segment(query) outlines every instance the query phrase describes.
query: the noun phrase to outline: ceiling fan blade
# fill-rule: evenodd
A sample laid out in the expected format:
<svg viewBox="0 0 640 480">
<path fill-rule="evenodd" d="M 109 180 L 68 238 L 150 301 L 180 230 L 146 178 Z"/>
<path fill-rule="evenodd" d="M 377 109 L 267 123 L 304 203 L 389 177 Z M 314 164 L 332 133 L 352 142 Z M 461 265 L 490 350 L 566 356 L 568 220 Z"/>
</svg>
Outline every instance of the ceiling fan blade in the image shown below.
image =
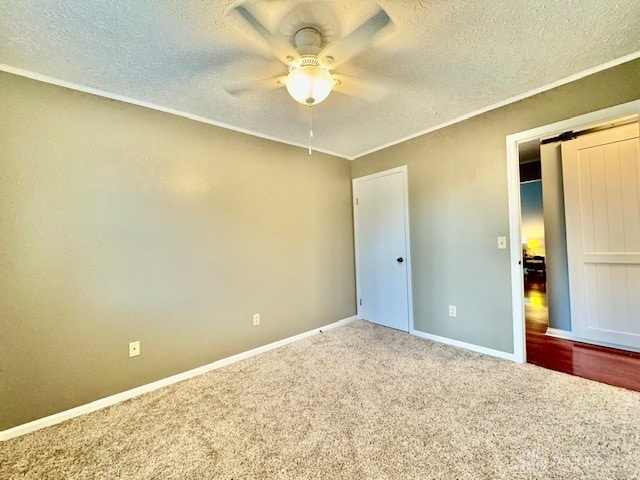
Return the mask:
<svg viewBox="0 0 640 480">
<path fill-rule="evenodd" d="M 347 36 L 341 39 L 329 44 L 320 52 L 319 57 L 325 59 L 330 56 L 333 59 L 331 68 L 335 68 L 346 62 L 355 56 L 367 47 L 371 42 L 376 34 L 390 23 L 391 19 L 385 11 L 381 9 L 379 11 Z"/>
<path fill-rule="evenodd" d="M 337 82 L 332 91 L 359 98 L 372 102 L 376 102 L 382 100 L 387 94 L 389 90 L 387 86 L 368 80 L 364 80 L 360 78 L 356 77 L 339 74 L 332 75 Z"/>
<path fill-rule="evenodd" d="M 300 56 L 296 49 L 287 41 L 272 34 L 249 10 L 242 5 L 239 5 L 234 9 L 269 45 L 275 57 L 277 58 L 286 65 L 288 65 L 294 60 L 300 58 Z"/>
<path fill-rule="evenodd" d="M 276 77 L 251 81 L 242 84 L 238 84 L 225 89 L 227 92 L 233 95 L 247 92 L 260 90 L 265 91 L 277 89 L 285 86 L 286 75 L 282 75 Z"/>
</svg>

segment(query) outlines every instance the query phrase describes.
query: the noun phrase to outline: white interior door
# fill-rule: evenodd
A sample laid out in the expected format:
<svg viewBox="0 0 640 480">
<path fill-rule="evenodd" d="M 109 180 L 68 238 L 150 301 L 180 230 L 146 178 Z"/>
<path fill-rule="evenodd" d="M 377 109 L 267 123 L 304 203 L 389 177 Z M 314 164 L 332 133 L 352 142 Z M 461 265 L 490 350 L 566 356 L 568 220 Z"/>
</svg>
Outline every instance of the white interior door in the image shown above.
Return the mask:
<svg viewBox="0 0 640 480">
<path fill-rule="evenodd" d="M 406 166 L 353 180 L 354 206 L 354 218 L 356 249 L 358 302 L 358 317 L 375 323 L 409 332 L 410 304 L 410 291 L 409 264 Z"/>
<path fill-rule="evenodd" d="M 613 343 L 621 346 L 640 347 L 640 156 L 639 129 L 637 123 L 585 135 L 562 144 L 562 156 L 567 236 L 572 331 L 576 337 L 599 342 Z"/>
</svg>

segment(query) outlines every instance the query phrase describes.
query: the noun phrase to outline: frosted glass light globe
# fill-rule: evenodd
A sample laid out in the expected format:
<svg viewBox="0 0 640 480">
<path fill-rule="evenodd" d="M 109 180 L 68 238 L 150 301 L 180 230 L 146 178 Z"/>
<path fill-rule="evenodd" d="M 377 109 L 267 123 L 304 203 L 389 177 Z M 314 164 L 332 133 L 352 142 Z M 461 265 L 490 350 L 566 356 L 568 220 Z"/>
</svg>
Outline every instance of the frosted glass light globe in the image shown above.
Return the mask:
<svg viewBox="0 0 640 480">
<path fill-rule="evenodd" d="M 291 70 L 285 81 L 288 92 L 298 102 L 305 105 L 314 105 L 321 102 L 327 98 L 331 91 L 334 83 L 331 74 L 327 69 L 317 65 L 303 65 L 295 69 Z"/>
</svg>

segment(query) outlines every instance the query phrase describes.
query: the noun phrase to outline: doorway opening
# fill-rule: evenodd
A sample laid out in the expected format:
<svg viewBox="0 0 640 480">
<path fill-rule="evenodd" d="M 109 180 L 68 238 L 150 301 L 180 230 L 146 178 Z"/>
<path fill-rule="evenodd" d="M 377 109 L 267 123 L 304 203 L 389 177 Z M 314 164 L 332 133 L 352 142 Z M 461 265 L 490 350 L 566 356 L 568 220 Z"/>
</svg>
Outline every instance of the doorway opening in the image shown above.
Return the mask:
<svg viewBox="0 0 640 480">
<path fill-rule="evenodd" d="M 586 323 L 586 315 L 580 313 L 572 319 L 571 304 L 575 307 L 576 283 L 569 284 L 568 264 L 577 259 L 571 245 L 567 257 L 567 234 L 565 228 L 565 215 L 562 153 L 570 142 L 579 137 L 587 138 L 595 132 L 613 131 L 621 125 L 638 122 L 639 101 L 626 104 L 507 137 L 507 143 L 510 174 L 509 178 L 512 275 L 512 293 L 514 312 L 514 351 L 516 358 L 548 368 L 639 391 L 640 354 L 632 348 L 616 349 L 614 344 L 599 343 L 580 334 L 580 325 Z M 584 217 L 584 213 L 576 215 L 567 210 L 567 222 L 570 237 L 576 238 L 575 218 Z M 578 277 L 572 272 L 572 282 Z M 573 293 L 570 303 L 570 289 Z"/>
<path fill-rule="evenodd" d="M 511 135 L 506 137 L 508 178 L 510 238 L 511 276 L 513 319 L 514 357 L 518 362 L 525 363 L 527 356 L 526 345 L 524 270 L 524 261 L 528 260 L 531 252 L 527 252 L 525 258 L 521 220 L 520 148 L 529 142 L 534 142 L 539 145 L 549 139 L 559 136 L 566 132 L 587 130 L 599 127 L 626 117 L 633 117 L 637 119 L 640 108 L 640 100 L 627 103 Z M 549 296 L 549 278 L 550 268 L 553 269 L 553 261 L 549 259 L 548 240 L 551 235 L 545 224 L 545 239 L 546 245 L 544 258 L 545 292 L 550 307 L 552 302 Z M 560 336 L 565 332 L 570 333 L 570 324 L 559 328 L 554 328 L 553 308 L 549 322 L 551 333 Z M 533 301 L 537 304 L 545 302 L 537 298 Z"/>
<path fill-rule="evenodd" d="M 528 142 L 523 142 L 519 146 L 520 190 L 521 220 L 522 263 L 524 299 L 525 330 L 529 332 L 546 333 L 549 326 L 549 318 L 547 297 L 545 233 L 541 161 L 539 139 Z"/>
</svg>

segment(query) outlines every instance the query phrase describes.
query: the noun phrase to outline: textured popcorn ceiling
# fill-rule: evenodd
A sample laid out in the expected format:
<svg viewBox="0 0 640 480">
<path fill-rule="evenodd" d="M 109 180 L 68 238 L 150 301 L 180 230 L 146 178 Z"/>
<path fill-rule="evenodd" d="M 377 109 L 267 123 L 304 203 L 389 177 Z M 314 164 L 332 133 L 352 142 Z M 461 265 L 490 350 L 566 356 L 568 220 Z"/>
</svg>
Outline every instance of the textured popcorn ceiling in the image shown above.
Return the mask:
<svg viewBox="0 0 640 480">
<path fill-rule="evenodd" d="M 636 0 L 488 0 L 483 2 L 456 0 L 410 1 L 380 0 L 379 4 L 390 15 L 394 25 L 380 33 L 370 47 L 336 72 L 362 76 L 387 84 L 391 88 L 384 100 L 373 103 L 336 93 L 314 108 L 315 147 L 351 158 L 483 108 L 640 50 L 640 2 Z M 305 144 L 307 135 L 304 108 L 292 100 L 284 89 L 230 95 L 225 89 L 243 81 L 286 73 L 286 67 L 270 55 L 261 38 L 229 12 L 239 1 L 191 0 L 139 1 L 119 0 L 0 0 L 0 64 L 186 113 L 290 143 Z M 287 36 L 303 19 L 289 13 L 303 3 L 313 22 L 321 25 L 329 39 L 345 36 L 376 11 L 374 1 L 343 1 L 310 2 L 286 0 L 248 1 L 248 8 L 273 32 Z"/>
</svg>

